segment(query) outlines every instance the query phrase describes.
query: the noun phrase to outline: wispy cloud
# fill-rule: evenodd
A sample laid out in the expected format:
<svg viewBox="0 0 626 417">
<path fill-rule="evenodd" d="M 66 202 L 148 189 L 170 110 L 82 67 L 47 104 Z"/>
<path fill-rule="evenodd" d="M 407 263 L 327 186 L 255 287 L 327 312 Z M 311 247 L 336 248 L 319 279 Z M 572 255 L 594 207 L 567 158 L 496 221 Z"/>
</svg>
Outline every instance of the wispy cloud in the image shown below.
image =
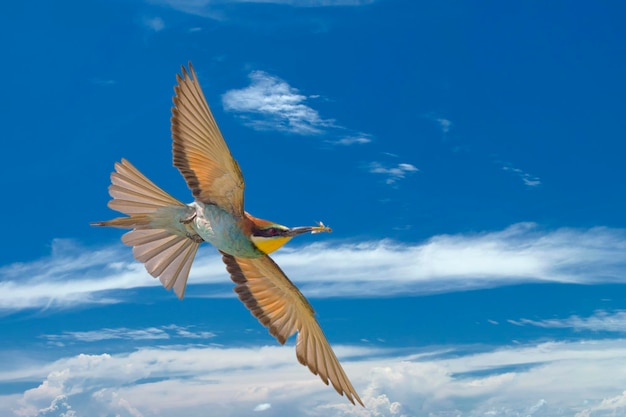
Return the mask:
<svg viewBox="0 0 626 417">
<path fill-rule="evenodd" d="M 446 134 L 449 132 L 453 125 L 451 121 L 450 120 L 445 118 L 440 117 L 435 119 L 441 129 L 442 133 Z"/>
<path fill-rule="evenodd" d="M 258 3 L 281 4 L 298 7 L 326 7 L 349 6 L 361 6 L 374 3 L 377 0 L 235 0 L 244 3 Z"/>
<path fill-rule="evenodd" d="M 626 339 L 573 342 L 557 342 L 473 349 L 461 348 L 433 349 L 415 353 L 390 349 L 370 349 L 354 346 L 337 346 L 336 351 L 365 403 L 366 408 L 354 407 L 293 360 L 293 346 L 275 347 L 224 348 L 189 346 L 150 347 L 116 354 L 75 355 L 49 362 L 23 362 L 11 370 L 0 370 L 0 383 L 33 380 L 35 387 L 16 394 L 0 395 L 0 415 L 41 416 L 45 410 L 73 411 L 78 415 L 117 415 L 121 417 L 154 416 L 156 410 L 169 415 L 202 416 L 209 408 L 217 415 L 248 415 L 253 410 L 268 416 L 300 415 L 332 417 L 347 416 L 370 417 L 395 416 L 517 416 L 550 417 L 561 415 L 584 417 L 604 417 L 622 415 L 626 412 L 626 395 L 622 392 L 626 382 L 626 374 L 619 371 L 626 358 Z"/>
<path fill-rule="evenodd" d="M 318 111 L 309 105 L 310 100 L 320 97 L 315 95 L 306 96 L 282 79 L 263 71 L 254 71 L 249 74 L 250 85 L 241 89 L 230 90 L 223 94 L 222 101 L 225 110 L 236 113 L 246 125 L 254 129 L 263 131 L 272 130 L 301 135 L 309 135 L 324 136 L 326 143 L 344 146 L 365 144 L 372 142 L 372 136 L 365 133 L 352 131 L 338 124 L 332 119 L 323 118 Z"/>
<path fill-rule="evenodd" d="M 225 110 L 239 113 L 246 124 L 256 129 L 263 130 L 279 130 L 302 135 L 321 134 L 325 128 L 335 125 L 333 120 L 321 118 L 318 112 L 306 104 L 308 97 L 301 94 L 298 90 L 279 78 L 262 71 L 253 71 L 249 76 L 251 83 L 248 87 L 228 91 L 221 97 Z"/>
<path fill-rule="evenodd" d="M 531 319 L 509 320 L 510 323 L 517 325 L 528 325 L 546 328 L 571 328 L 580 331 L 586 330 L 599 332 L 600 331 L 626 333 L 626 311 L 606 312 L 608 311 L 597 311 L 592 316 L 586 317 L 581 317 L 574 315 L 566 318 L 560 319 L 530 320 Z"/>
<path fill-rule="evenodd" d="M 410 244 L 383 240 L 354 243 L 319 243 L 306 246 L 289 246 L 278 252 L 274 258 L 301 287 L 306 295 L 320 297 L 357 296 L 377 297 L 398 294 L 422 294 L 459 291 L 528 282 L 578 283 L 582 284 L 622 282 L 626 273 L 626 230 L 605 228 L 543 230 L 531 223 L 521 223 L 500 231 L 436 236 L 422 243 Z M 52 256 L 34 262 L 8 265 L 0 268 L 0 311 L 13 311 L 28 308 L 65 308 L 94 303 L 132 302 L 130 288 L 156 286 L 161 284 L 147 274 L 142 265 L 133 261 L 129 249 L 121 244 L 105 249 L 82 248 L 70 242 L 59 240 L 54 242 Z M 199 293 L 193 286 L 199 284 L 210 285 L 210 291 L 201 293 L 212 297 L 232 296 L 231 285 L 222 263 L 215 250 L 205 246 L 200 252 L 191 270 L 187 298 Z"/>
<path fill-rule="evenodd" d="M 247 3 L 268 4 L 282 5 L 296 7 L 336 7 L 340 6 L 349 7 L 362 6 L 374 3 L 377 0 L 233 0 L 148 0 L 149 3 L 170 7 L 174 9 L 182 12 L 216 19 L 220 19 L 223 15 L 219 10 L 229 3 L 239 3 L 243 4 Z"/>
<path fill-rule="evenodd" d="M 515 167 L 509 163 L 502 162 L 498 162 L 502 170 L 509 172 L 519 177 L 522 181 L 527 187 L 536 187 L 542 185 L 540 178 L 536 176 L 530 174 L 526 172 L 521 169 Z"/>
<path fill-rule="evenodd" d="M 143 22 L 144 26 L 151 30 L 155 32 L 159 32 L 165 28 L 165 24 L 162 18 L 158 17 L 147 17 L 142 20 L 144 21 Z"/>
<path fill-rule="evenodd" d="M 134 262 L 127 247 L 120 246 L 96 251 L 80 248 L 71 242 L 64 240 L 54 240 L 53 245 L 53 252 L 50 257 L 26 264 L 15 264 L 0 268 L 0 291 L 6 291 L 11 296 L 0 298 L 0 311 L 27 308 L 69 308 L 84 304 L 103 304 L 118 303 L 126 299 L 123 290 L 141 287 L 160 286 L 160 282 L 148 275 L 142 265 Z M 217 283 L 224 283 L 224 270 L 218 257 L 214 256 L 196 260 L 195 268 L 209 274 L 203 277 L 201 281 Z M 24 274 L 30 274 L 28 279 L 24 280 Z"/>
<path fill-rule="evenodd" d="M 204 17 L 216 20 L 221 20 L 225 17 L 220 10 L 219 3 L 214 0 L 145 0 L 149 3 L 171 8 L 180 12 Z"/>
<path fill-rule="evenodd" d="M 96 330 L 84 331 L 64 332 L 61 334 L 50 334 L 41 336 L 51 342 L 60 343 L 79 341 L 77 342 L 97 342 L 114 339 L 121 340 L 153 340 L 177 338 L 186 339 L 206 339 L 214 337 L 214 333 L 206 331 L 198 331 L 188 326 L 166 325 L 168 326 L 151 327 L 140 329 L 118 328 L 107 328 Z"/>
<path fill-rule="evenodd" d="M 371 136 L 363 134 L 362 135 L 356 136 L 350 136 L 342 138 L 331 143 L 333 143 L 337 145 L 347 146 L 357 144 L 364 144 L 372 142 Z"/>
<path fill-rule="evenodd" d="M 452 121 L 448 118 L 444 117 L 436 113 L 432 112 L 421 116 L 433 122 L 439 129 L 442 134 L 444 139 L 446 139 L 448 134 L 454 125 Z"/>
<path fill-rule="evenodd" d="M 379 162 L 371 162 L 368 166 L 368 171 L 372 173 L 384 175 L 386 178 L 385 182 L 391 185 L 404 178 L 408 175 L 420 171 L 414 165 L 406 163 L 400 163 L 394 166 L 386 166 Z"/>
</svg>

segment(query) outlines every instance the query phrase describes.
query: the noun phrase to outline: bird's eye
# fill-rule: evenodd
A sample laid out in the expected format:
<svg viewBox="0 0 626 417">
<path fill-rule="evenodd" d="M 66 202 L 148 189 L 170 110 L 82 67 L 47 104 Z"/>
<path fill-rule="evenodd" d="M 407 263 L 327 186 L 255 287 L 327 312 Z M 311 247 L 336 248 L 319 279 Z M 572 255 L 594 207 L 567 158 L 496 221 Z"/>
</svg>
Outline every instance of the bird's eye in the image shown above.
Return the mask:
<svg viewBox="0 0 626 417">
<path fill-rule="evenodd" d="M 279 234 L 279 230 L 277 228 L 271 227 L 272 228 L 265 229 L 266 235 L 271 237 L 275 236 Z"/>
<path fill-rule="evenodd" d="M 279 236 L 281 236 L 283 232 L 283 229 L 279 227 L 268 227 L 266 228 L 258 229 L 255 233 L 256 236 L 264 237 L 269 238 Z"/>
</svg>

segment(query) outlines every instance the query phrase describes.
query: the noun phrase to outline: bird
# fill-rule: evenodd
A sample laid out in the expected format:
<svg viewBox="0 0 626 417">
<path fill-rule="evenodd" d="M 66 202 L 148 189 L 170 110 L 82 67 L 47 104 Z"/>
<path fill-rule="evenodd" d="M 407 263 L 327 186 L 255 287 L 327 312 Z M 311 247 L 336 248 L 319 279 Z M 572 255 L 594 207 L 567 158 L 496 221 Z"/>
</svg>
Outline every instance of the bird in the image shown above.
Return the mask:
<svg viewBox="0 0 626 417">
<path fill-rule="evenodd" d="M 297 332 L 296 357 L 299 362 L 355 405 L 363 403 L 339 362 L 316 318 L 316 314 L 311 304 L 269 255 L 281 247 L 294 237 L 307 233 L 331 232 L 330 228 L 320 222 L 314 226 L 288 227 L 255 217 L 244 210 L 244 179 L 239 165 L 232 155 L 219 129 L 199 83 L 193 65 L 188 62 L 189 72 L 183 64 L 180 74 L 176 74 L 171 121 L 173 164 L 181 172 L 195 200 L 188 204 L 181 202 L 157 186 L 124 158 L 115 163 L 110 179 L 108 207 L 125 215 L 108 221 L 92 222 L 92 226 L 104 226 L 133 229 L 122 236 L 123 243 L 131 247 L 135 259 L 143 263 L 149 274 L 159 279 L 167 290 L 173 289 L 179 299 L 183 299 L 189 273 L 200 243 L 209 242 L 220 252 L 239 299 L 281 345 Z"/>
</svg>

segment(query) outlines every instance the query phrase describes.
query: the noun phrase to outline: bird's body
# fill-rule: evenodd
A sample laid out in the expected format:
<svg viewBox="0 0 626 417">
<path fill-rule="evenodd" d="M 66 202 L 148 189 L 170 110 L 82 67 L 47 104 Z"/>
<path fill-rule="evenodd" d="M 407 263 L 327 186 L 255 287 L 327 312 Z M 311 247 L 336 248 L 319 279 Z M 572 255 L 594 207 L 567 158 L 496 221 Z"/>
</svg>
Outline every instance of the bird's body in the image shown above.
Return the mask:
<svg viewBox="0 0 626 417">
<path fill-rule="evenodd" d="M 166 230 L 172 234 L 197 240 L 199 242 L 205 241 L 211 244 L 221 251 L 231 255 L 247 258 L 255 258 L 265 255 L 253 243 L 246 232 L 250 230 L 249 220 L 247 218 L 241 219 L 236 219 L 229 213 L 218 206 L 211 204 L 206 204 L 200 201 L 195 201 L 184 206 L 165 206 L 156 211 L 150 224 L 150 228 Z"/>
<path fill-rule="evenodd" d="M 174 165 L 180 170 L 195 198 L 194 202 L 185 205 L 158 187 L 126 160 L 116 163 L 111 179 L 109 207 L 129 216 L 93 224 L 100 226 L 108 226 L 133 229 L 122 237 L 123 242 L 132 247 L 135 258 L 143 263 L 150 274 L 159 278 L 167 289 L 173 289 L 179 298 L 183 298 L 190 269 L 199 245 L 207 241 L 219 250 L 240 299 L 277 340 L 282 344 L 297 331 L 296 353 L 298 360 L 352 402 L 362 402 L 344 372 L 314 316 L 314 310 L 304 296 L 268 255 L 282 246 L 293 237 L 307 232 L 316 233 L 331 230 L 323 225 L 290 228 L 252 216 L 243 210 L 244 181 L 237 162 L 233 159 L 212 115 L 190 63 L 191 77 L 184 68 L 175 90 L 172 124 Z"/>
<path fill-rule="evenodd" d="M 233 256 L 237 256 L 247 258 L 255 258 L 265 255 L 253 243 L 249 237 L 249 232 L 251 227 L 247 218 L 239 219 L 234 218 L 231 214 L 217 206 L 197 201 L 191 204 L 195 209 L 195 215 L 192 221 L 193 228 L 203 240 L 210 243 L 219 250 Z"/>
</svg>

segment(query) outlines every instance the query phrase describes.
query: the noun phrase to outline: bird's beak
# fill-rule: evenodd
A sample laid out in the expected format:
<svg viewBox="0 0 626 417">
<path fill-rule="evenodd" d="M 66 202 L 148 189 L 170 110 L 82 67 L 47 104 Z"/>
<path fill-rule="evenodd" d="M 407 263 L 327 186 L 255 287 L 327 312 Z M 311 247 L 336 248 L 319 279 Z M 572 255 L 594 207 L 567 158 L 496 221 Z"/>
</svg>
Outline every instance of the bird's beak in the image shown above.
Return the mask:
<svg viewBox="0 0 626 417">
<path fill-rule="evenodd" d="M 306 226 L 290 228 L 286 234 L 291 237 L 310 232 L 313 233 L 328 232 L 332 232 L 331 228 L 326 226 L 321 222 L 319 222 L 318 226 Z"/>
</svg>

